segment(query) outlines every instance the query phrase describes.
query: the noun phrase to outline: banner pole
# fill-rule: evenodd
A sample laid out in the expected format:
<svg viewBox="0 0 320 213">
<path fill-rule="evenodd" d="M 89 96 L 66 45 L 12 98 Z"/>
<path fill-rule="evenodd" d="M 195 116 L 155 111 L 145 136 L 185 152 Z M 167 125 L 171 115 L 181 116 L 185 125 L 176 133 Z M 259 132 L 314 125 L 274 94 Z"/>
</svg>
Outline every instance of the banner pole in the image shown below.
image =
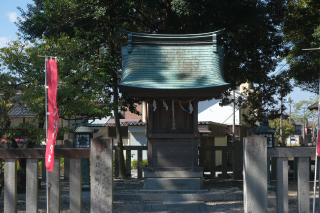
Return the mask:
<svg viewBox="0 0 320 213">
<path fill-rule="evenodd" d="M 47 66 L 46 66 L 48 58 L 46 56 L 45 59 L 45 115 L 46 131 L 46 138 L 45 140 L 47 145 L 47 132 L 48 128 L 47 113 L 48 113 L 47 110 L 47 88 L 48 90 L 47 81 Z M 48 171 L 46 168 L 46 189 L 47 205 L 47 212 L 49 213 L 49 189 L 48 185 L 49 183 L 48 178 L 49 180 Z M 44 162 L 43 166 L 47 165 Z"/>
<path fill-rule="evenodd" d="M 320 129 L 319 123 L 320 124 L 319 120 L 320 114 L 320 75 L 319 78 L 319 92 L 318 109 L 318 125 L 317 132 L 316 149 L 315 162 L 315 166 L 314 183 L 314 188 L 313 205 L 313 213 L 315 213 L 315 205 L 316 189 L 317 174 L 318 152 L 317 150 L 318 148 L 319 133 Z M 319 200 L 320 198 L 320 193 L 319 195 Z"/>
</svg>

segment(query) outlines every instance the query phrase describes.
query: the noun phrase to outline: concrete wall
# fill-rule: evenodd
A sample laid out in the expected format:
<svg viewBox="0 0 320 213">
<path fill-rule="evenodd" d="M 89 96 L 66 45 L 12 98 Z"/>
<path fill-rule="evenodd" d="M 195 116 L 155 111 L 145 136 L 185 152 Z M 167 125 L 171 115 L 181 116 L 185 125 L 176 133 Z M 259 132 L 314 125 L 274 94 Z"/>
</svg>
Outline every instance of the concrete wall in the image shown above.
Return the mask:
<svg viewBox="0 0 320 213">
<path fill-rule="evenodd" d="M 23 123 L 23 118 L 12 118 L 11 121 L 11 125 L 16 126 L 17 126 L 21 123 Z"/>
<path fill-rule="evenodd" d="M 233 121 L 233 116 L 229 116 L 233 114 L 233 109 L 232 105 L 224 106 L 223 107 L 219 106 L 219 104 L 220 100 L 212 99 L 213 100 L 205 101 L 200 101 L 198 105 L 198 121 L 211 121 L 217 123 L 223 123 L 228 125 L 232 125 Z M 235 112 L 236 118 L 236 125 L 239 125 L 239 111 Z M 237 106 L 236 109 L 238 109 Z"/>
<path fill-rule="evenodd" d="M 145 134 L 145 126 L 129 126 L 128 129 L 130 140 L 130 146 L 146 146 L 147 144 Z M 132 156 L 131 160 L 137 160 L 137 155 L 138 155 L 137 151 L 132 151 Z M 147 159 L 147 152 L 146 150 L 142 152 L 143 157 L 142 155 L 143 160 Z"/>
</svg>

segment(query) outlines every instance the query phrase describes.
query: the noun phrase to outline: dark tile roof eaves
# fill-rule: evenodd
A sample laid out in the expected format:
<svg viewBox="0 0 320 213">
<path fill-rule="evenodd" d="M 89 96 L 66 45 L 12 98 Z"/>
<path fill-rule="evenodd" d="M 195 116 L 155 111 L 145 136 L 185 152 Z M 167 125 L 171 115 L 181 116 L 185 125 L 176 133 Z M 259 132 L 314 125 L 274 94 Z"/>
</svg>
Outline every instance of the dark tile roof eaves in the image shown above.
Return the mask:
<svg viewBox="0 0 320 213">
<path fill-rule="evenodd" d="M 318 102 L 316 102 L 316 103 L 308 107 L 309 110 L 318 110 Z"/>
<path fill-rule="evenodd" d="M 120 126 L 145 126 L 146 123 L 144 122 L 120 122 Z M 107 123 L 104 125 L 111 127 L 115 127 L 115 123 Z"/>
<path fill-rule="evenodd" d="M 29 108 L 23 107 L 15 107 L 10 113 L 9 115 L 12 116 L 35 116 L 35 114 L 31 113 Z"/>
</svg>

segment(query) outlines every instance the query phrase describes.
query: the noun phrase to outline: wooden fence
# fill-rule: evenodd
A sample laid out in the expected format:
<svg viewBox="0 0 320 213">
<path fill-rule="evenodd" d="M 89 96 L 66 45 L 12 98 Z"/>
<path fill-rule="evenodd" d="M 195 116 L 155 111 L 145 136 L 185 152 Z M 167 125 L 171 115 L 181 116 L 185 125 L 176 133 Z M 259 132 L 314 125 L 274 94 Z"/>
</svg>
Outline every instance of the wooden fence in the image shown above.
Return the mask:
<svg viewBox="0 0 320 213">
<path fill-rule="evenodd" d="M 50 192 L 48 196 L 49 200 L 49 209 L 50 213 L 56 213 L 60 212 L 60 158 L 70 158 L 70 198 L 70 212 L 81 212 L 81 158 L 91 158 L 91 199 L 90 212 L 98 213 L 107 212 L 113 212 L 113 199 L 105 199 L 106 197 L 113 198 L 113 170 L 112 159 L 113 155 L 112 146 L 112 142 L 111 138 L 99 137 L 92 139 L 91 148 L 55 148 L 54 171 L 48 173 L 48 184 Z M 45 148 L 34 148 L 30 149 L 0 149 L 0 158 L 5 158 L 4 183 L 4 212 L 9 213 L 15 213 L 17 210 L 17 158 L 27 158 L 26 170 L 27 174 L 26 181 L 26 212 L 30 213 L 34 213 L 38 212 L 38 159 L 45 157 Z"/>
<path fill-rule="evenodd" d="M 144 150 L 148 150 L 148 147 L 146 146 L 124 146 L 123 148 L 126 152 L 126 156 L 130 156 L 130 157 L 126 157 L 126 168 L 127 176 L 130 177 L 131 177 L 131 156 L 132 151 L 137 151 L 138 153 L 138 157 L 137 162 L 138 160 L 137 176 L 138 178 L 142 178 L 142 167 L 143 169 L 142 160 L 142 151 Z M 115 152 L 115 166 L 116 170 L 115 171 L 115 177 L 118 177 L 119 175 L 119 171 L 117 170 L 118 166 L 118 147 L 116 146 L 115 145 L 113 149 L 117 152 Z"/>
</svg>

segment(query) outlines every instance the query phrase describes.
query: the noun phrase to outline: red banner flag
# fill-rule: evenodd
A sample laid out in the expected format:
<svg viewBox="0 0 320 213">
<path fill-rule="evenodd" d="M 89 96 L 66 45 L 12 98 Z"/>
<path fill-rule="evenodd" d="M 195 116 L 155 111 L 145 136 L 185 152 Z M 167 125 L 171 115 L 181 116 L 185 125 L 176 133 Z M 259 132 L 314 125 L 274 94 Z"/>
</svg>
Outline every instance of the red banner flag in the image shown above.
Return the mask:
<svg viewBox="0 0 320 213">
<path fill-rule="evenodd" d="M 56 141 L 59 125 L 59 118 L 56 101 L 57 91 L 58 74 L 57 69 L 57 64 L 55 60 L 54 59 L 51 59 L 47 60 L 47 75 L 48 97 L 48 122 L 46 150 L 45 159 L 45 164 L 48 171 L 53 171 L 54 161 L 54 146 Z"/>
<path fill-rule="evenodd" d="M 320 156 L 320 137 L 319 139 L 320 134 L 319 136 L 320 131 L 320 127 L 318 125 L 318 130 L 317 141 L 316 147 L 317 147 L 316 153 L 317 151 L 317 156 Z M 319 124 L 320 109 L 320 97 L 319 95 L 318 106 L 318 124 Z"/>
<path fill-rule="evenodd" d="M 320 154 L 320 140 L 319 135 L 320 137 L 319 133 L 320 135 L 320 130 L 318 131 L 317 142 L 317 156 L 319 156 Z"/>
</svg>

